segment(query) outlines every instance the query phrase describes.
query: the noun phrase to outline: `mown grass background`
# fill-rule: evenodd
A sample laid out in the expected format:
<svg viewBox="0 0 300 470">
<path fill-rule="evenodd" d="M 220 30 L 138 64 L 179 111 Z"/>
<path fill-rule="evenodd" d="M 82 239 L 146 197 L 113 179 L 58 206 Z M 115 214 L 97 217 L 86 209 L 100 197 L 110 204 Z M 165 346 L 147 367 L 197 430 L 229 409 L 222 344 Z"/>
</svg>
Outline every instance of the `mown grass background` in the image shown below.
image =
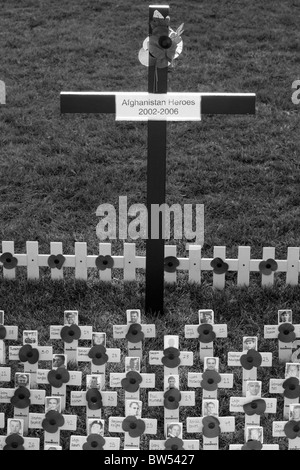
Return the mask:
<svg viewBox="0 0 300 470">
<path fill-rule="evenodd" d="M 96 235 L 96 208 L 103 203 L 118 205 L 118 196 L 128 196 L 128 205 L 146 202 L 147 127 L 145 123 L 115 122 L 113 115 L 60 115 L 59 95 L 60 91 L 147 91 L 147 69 L 138 62 L 138 52 L 148 34 L 148 2 L 81 0 L 3 0 L 1 4 L 0 27 L 0 77 L 7 85 L 7 104 L 0 109 L 0 240 L 14 240 L 16 252 L 24 253 L 26 240 L 38 240 L 41 253 L 49 253 L 50 241 L 63 241 L 64 253 L 73 253 L 75 241 L 87 241 L 89 254 L 97 253 L 99 240 Z M 300 213 L 299 204 L 299 107 L 292 103 L 292 84 L 300 75 L 298 20 L 300 7 L 296 0 L 266 0 L 253 2 L 174 0 L 170 5 L 171 26 L 176 28 L 184 21 L 183 51 L 169 75 L 168 90 L 174 92 L 253 92 L 257 94 L 256 116 L 204 116 L 201 123 L 168 123 L 168 143 L 166 203 L 205 204 L 205 237 L 203 256 L 212 256 L 214 245 L 226 245 L 228 257 L 236 257 L 238 245 L 250 245 L 252 258 L 261 258 L 263 246 L 276 246 L 276 257 L 285 259 L 288 246 L 299 246 Z M 6 324 L 17 324 L 21 335 L 22 329 L 38 329 L 40 344 L 49 344 L 49 324 L 61 324 L 64 309 L 78 309 L 81 324 L 92 324 L 96 331 L 106 331 L 108 347 L 121 347 L 124 358 L 127 345 L 112 339 L 112 324 L 124 324 L 126 308 L 141 308 L 144 322 L 156 322 L 158 338 L 145 341 L 143 371 L 153 371 L 147 362 L 149 350 L 163 348 L 163 334 L 179 334 L 181 348 L 195 351 L 194 370 L 201 370 L 196 341 L 184 340 L 184 324 L 197 323 L 197 311 L 201 308 L 214 308 L 216 323 L 228 323 L 228 338 L 215 341 L 215 354 L 221 357 L 221 372 L 232 371 L 226 366 L 228 350 L 241 350 L 242 335 L 258 335 L 260 351 L 272 351 L 274 360 L 272 369 L 259 369 L 258 377 L 263 383 L 263 395 L 267 397 L 269 378 L 284 376 L 284 366 L 278 364 L 277 342 L 263 339 L 263 325 L 277 323 L 277 309 L 292 308 L 295 324 L 300 322 L 300 288 L 287 286 L 279 275 L 273 288 L 260 288 L 259 276 L 253 276 L 250 288 L 237 288 L 231 281 L 222 292 L 212 289 L 209 275 L 200 286 L 188 285 L 183 278 L 174 286 L 165 286 L 165 317 L 155 318 L 144 315 L 144 278 L 129 284 L 116 279 L 107 285 L 93 278 L 86 283 L 75 281 L 70 274 L 63 282 L 53 282 L 46 276 L 39 282 L 29 282 L 20 274 L 15 282 L 0 280 L 0 309 L 5 310 Z M 287 449 L 287 440 L 272 438 L 271 424 L 273 419 L 281 420 L 283 398 L 278 396 L 278 413 L 262 418 L 267 443 L 279 443 L 282 450 Z M 220 391 L 220 415 L 229 416 L 229 395 L 241 396 L 241 371 L 236 369 L 234 390 Z M 229 444 L 243 442 L 244 416 L 236 416 L 236 433 L 220 436 L 220 449 L 227 450 Z M 143 417 L 157 417 L 159 424 L 157 438 L 163 438 L 163 410 L 148 410 L 145 392 L 140 393 L 145 402 Z M 184 425 L 187 416 L 199 416 L 201 411 L 201 391 L 196 391 L 196 409 L 181 409 L 180 417 Z M 68 408 L 66 412 L 79 414 L 78 434 L 86 434 L 84 410 Z M 124 412 L 121 391 L 118 410 L 104 410 L 104 416 Z M 185 255 L 185 240 L 169 241 L 178 245 L 178 254 Z M 122 253 L 123 241 L 114 240 L 113 254 Z M 185 390 L 188 369 L 181 368 L 181 388 Z M 70 433 L 61 434 L 63 448 L 68 449 Z M 137 241 L 138 253 L 145 253 L 144 241 Z M 124 362 L 116 366 L 108 366 L 108 371 L 123 370 Z M 0 405 L 10 418 L 13 411 L 11 407 Z M 147 449 L 149 437 L 143 436 L 141 447 Z M 22 369 L 22 364 L 11 364 L 13 371 Z M 161 369 L 157 374 L 157 387 L 160 391 Z M 62 344 L 53 342 L 57 352 L 62 349 Z"/>
</svg>

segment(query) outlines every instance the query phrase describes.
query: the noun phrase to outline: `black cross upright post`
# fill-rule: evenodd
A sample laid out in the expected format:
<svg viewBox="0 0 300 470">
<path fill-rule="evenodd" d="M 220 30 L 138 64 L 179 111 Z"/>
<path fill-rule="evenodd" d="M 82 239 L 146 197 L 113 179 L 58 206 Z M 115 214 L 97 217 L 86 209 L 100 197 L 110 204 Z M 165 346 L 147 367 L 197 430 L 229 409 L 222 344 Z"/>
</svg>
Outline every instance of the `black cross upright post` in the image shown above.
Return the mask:
<svg viewBox="0 0 300 470">
<path fill-rule="evenodd" d="M 147 169 L 147 202 L 148 224 L 148 237 L 146 241 L 146 274 L 145 297 L 145 312 L 149 312 L 157 314 L 163 314 L 164 308 L 164 251 L 165 247 L 162 226 L 162 212 L 159 213 L 160 221 L 151 221 L 151 209 L 155 203 L 160 205 L 165 203 L 166 183 L 166 174 L 167 120 L 162 121 L 148 120 L 148 146 Z M 149 60 L 148 77 L 148 93 L 167 93 L 168 71 L 168 67 L 158 68 L 154 65 L 151 65 Z M 152 33 L 151 22 L 156 9 L 165 19 L 169 14 L 169 6 L 149 6 L 149 37 Z M 160 38 L 160 45 L 167 49 L 169 45 L 168 38 L 168 27 L 166 25 L 164 33 Z M 157 238 L 152 237 L 152 232 L 153 224 L 159 222 L 158 229 Z"/>
<path fill-rule="evenodd" d="M 166 142 L 167 118 L 160 120 L 154 120 L 148 119 L 147 186 L 148 232 L 148 238 L 146 242 L 146 278 L 145 301 L 145 313 L 164 314 L 164 231 L 161 223 L 153 229 L 154 224 L 158 224 L 156 220 L 151 220 L 151 207 L 155 204 L 161 206 L 165 201 L 166 165 Z M 120 92 L 60 92 L 60 105 L 61 113 L 116 113 L 116 97 L 125 94 Z M 255 114 L 255 93 L 193 93 L 201 98 L 201 112 L 199 109 L 199 116 L 203 114 Z M 159 68 L 149 62 L 148 79 L 148 93 L 139 93 L 139 98 L 147 99 L 150 93 L 167 95 L 167 83 L 168 67 Z M 156 9 L 164 18 L 169 15 L 169 5 L 149 5 L 149 34 L 151 34 L 151 20 Z M 168 27 L 159 39 L 159 45 L 166 50 L 169 46 L 168 33 Z M 186 98 L 186 93 L 176 93 L 175 99 Z M 159 233 L 157 238 L 151 236 L 153 232 Z M 142 120 L 133 117 L 132 120 Z"/>
</svg>

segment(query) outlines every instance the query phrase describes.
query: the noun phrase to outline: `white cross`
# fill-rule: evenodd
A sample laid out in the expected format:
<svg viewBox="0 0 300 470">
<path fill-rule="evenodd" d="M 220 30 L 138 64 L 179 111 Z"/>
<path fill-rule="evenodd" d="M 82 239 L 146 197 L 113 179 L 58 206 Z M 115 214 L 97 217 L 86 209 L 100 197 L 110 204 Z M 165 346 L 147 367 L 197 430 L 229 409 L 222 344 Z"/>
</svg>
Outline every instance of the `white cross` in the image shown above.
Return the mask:
<svg viewBox="0 0 300 470">
<path fill-rule="evenodd" d="M 17 385 L 13 388 L 0 388 L 0 403 L 5 403 L 11 405 L 11 401 L 15 394 L 19 392 L 22 396 L 22 389 L 25 388 L 29 390 L 30 394 L 29 398 L 30 402 L 30 406 L 34 405 L 38 405 L 43 406 L 46 392 L 44 390 L 30 389 L 30 373 L 17 373 L 16 377 L 20 376 L 24 376 L 25 380 L 27 380 L 27 385 L 22 386 Z M 26 436 L 28 432 L 29 416 L 29 406 L 22 408 L 13 405 L 14 414 L 14 418 L 23 420 L 23 432 Z"/>
<path fill-rule="evenodd" d="M 214 314 L 213 310 L 207 309 L 202 309 L 198 311 L 198 317 L 199 323 L 196 325 L 185 325 L 185 338 L 191 339 L 198 338 L 199 340 L 199 345 L 200 361 L 203 363 L 205 357 L 212 356 L 214 355 L 214 340 L 208 342 L 206 338 L 210 339 L 209 338 L 210 332 L 211 327 L 216 338 L 227 338 L 227 324 L 214 324 Z M 209 318 L 212 320 L 208 322 L 206 320 Z"/>
<path fill-rule="evenodd" d="M 299 358 L 296 361 L 297 354 L 293 354 L 293 348 L 299 345 L 300 341 L 295 340 L 289 341 L 283 340 L 286 335 L 287 339 L 289 334 L 292 327 L 296 338 L 300 338 L 300 324 L 292 324 L 292 310 L 286 309 L 278 310 L 278 325 L 264 325 L 264 338 L 269 339 L 278 339 L 278 357 L 280 363 L 293 362 L 300 362 Z M 287 316 L 289 319 L 283 321 Z M 283 339 L 279 339 L 280 337 Z"/>
<path fill-rule="evenodd" d="M 244 397 L 246 394 L 246 385 L 248 380 L 257 380 L 257 371 L 258 367 L 251 365 L 253 361 L 250 355 L 254 349 L 254 354 L 258 354 L 257 347 L 258 338 L 250 335 L 243 337 L 243 352 L 228 352 L 228 361 L 227 365 L 230 367 L 242 367 L 243 381 L 242 389 Z M 261 367 L 272 367 L 272 353 L 263 352 L 259 354 L 261 358 Z M 246 356 L 248 364 L 252 367 L 249 369 L 243 368 L 241 362 L 242 356 Z"/>
<path fill-rule="evenodd" d="M 39 361 L 51 361 L 53 353 L 53 347 L 48 345 L 44 346 L 40 346 L 37 344 L 38 334 L 38 330 L 28 330 L 23 332 L 23 346 L 9 346 L 9 360 L 14 361 L 23 362 L 24 366 L 24 373 L 30 373 L 30 384 L 31 388 L 37 388 L 36 375 Z M 20 352 L 24 346 L 27 347 L 31 347 L 32 350 L 37 349 L 38 351 L 38 359 L 36 362 L 32 363 L 29 362 L 32 352 L 33 351 L 29 350 L 27 356 L 26 354 L 27 360 L 22 360 L 23 356 L 20 357 Z M 36 342 L 31 344 L 24 343 L 24 334 L 28 332 L 35 333 Z"/>
<path fill-rule="evenodd" d="M 64 310 L 64 318 L 65 320 L 64 325 L 50 325 L 50 339 L 57 340 L 62 340 L 61 333 L 67 328 L 71 330 L 73 324 L 80 329 L 80 340 L 91 340 L 92 336 L 92 326 L 83 325 L 79 325 L 78 316 L 78 310 Z M 70 342 L 64 342 L 64 351 L 67 356 L 67 361 L 73 363 L 75 366 L 77 363 L 77 350 L 79 342 L 79 339 L 75 339 Z M 68 323 L 68 317 L 73 319 L 74 323 Z M 71 340 L 73 338 L 70 336 L 67 337 Z"/>
<path fill-rule="evenodd" d="M 90 385 L 94 380 L 98 385 L 96 389 L 100 393 L 102 402 L 102 406 L 95 410 L 93 406 L 89 407 L 89 402 L 87 396 L 87 392 L 94 389 L 94 385 L 87 386 L 86 391 L 71 391 L 71 397 L 70 402 L 71 406 L 86 406 L 86 419 L 99 418 L 99 420 L 102 416 L 102 407 L 117 407 L 117 392 L 103 390 L 104 386 L 103 375 L 101 374 L 92 374 L 87 376 L 87 381 L 90 380 Z"/>
<path fill-rule="evenodd" d="M 113 325 L 113 338 L 118 340 L 125 339 L 135 326 L 140 327 L 144 338 L 154 338 L 156 334 L 155 324 L 141 324 L 141 314 L 140 309 L 131 309 L 126 311 L 127 319 L 127 325 Z M 143 341 L 144 340 L 135 342 L 129 340 L 135 338 L 133 333 L 130 339 L 127 339 L 127 348 L 129 356 L 136 356 L 142 359 L 143 355 L 142 349 Z M 139 313 L 138 320 L 131 324 L 129 320 L 129 315 L 132 310 Z"/>
</svg>

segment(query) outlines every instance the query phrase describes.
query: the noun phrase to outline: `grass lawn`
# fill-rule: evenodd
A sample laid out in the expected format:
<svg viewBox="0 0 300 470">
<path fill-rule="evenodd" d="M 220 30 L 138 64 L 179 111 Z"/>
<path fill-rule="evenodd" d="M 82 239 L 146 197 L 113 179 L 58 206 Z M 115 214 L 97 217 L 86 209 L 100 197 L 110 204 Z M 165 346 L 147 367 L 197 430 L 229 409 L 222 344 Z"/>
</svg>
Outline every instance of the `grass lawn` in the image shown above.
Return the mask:
<svg viewBox="0 0 300 470">
<path fill-rule="evenodd" d="M 24 253 L 27 240 L 38 241 L 40 253 L 49 253 L 49 242 L 62 241 L 65 254 L 74 254 L 74 242 L 86 241 L 89 254 L 97 254 L 99 241 L 96 235 L 97 207 L 105 203 L 118 205 L 119 196 L 127 196 L 129 204 L 146 203 L 147 127 L 145 123 L 116 122 L 113 115 L 60 115 L 60 91 L 147 91 L 147 69 L 138 62 L 138 52 L 148 34 L 148 2 L 82 0 L 2 0 L 0 19 L 0 79 L 6 83 L 6 105 L 0 107 L 0 240 L 14 240 L 16 253 Z M 286 259 L 288 247 L 299 247 L 300 219 L 299 199 L 300 162 L 299 107 L 292 102 L 292 83 L 299 78 L 299 3 L 295 0 L 259 0 L 253 3 L 210 0 L 174 0 L 170 5 L 171 26 L 175 29 L 184 21 L 183 50 L 168 78 L 168 92 L 252 92 L 257 94 L 256 116 L 203 116 L 201 122 L 168 123 L 168 141 L 166 199 L 167 204 L 204 204 L 205 216 L 204 257 L 212 257 L 214 245 L 227 246 L 227 257 L 236 257 L 238 246 L 251 246 L 251 258 L 261 258 L 263 247 L 276 247 L 276 257 Z M 112 338 L 112 324 L 124 324 L 126 308 L 141 308 L 145 323 L 156 322 L 157 338 L 145 341 L 143 371 L 154 372 L 148 362 L 148 351 L 163 348 L 163 334 L 179 334 L 180 349 L 195 351 L 194 367 L 180 369 L 181 390 L 186 388 L 188 371 L 201 370 L 196 342 L 184 338 L 184 325 L 196 323 L 199 308 L 213 308 L 216 323 L 228 323 L 228 338 L 215 341 L 215 355 L 220 357 L 221 372 L 235 372 L 235 389 L 220 392 L 220 416 L 229 416 L 229 399 L 231 395 L 241 396 L 241 370 L 227 368 L 227 352 L 241 350 L 242 335 L 258 335 L 259 350 L 273 352 L 273 367 L 258 369 L 258 378 L 263 384 L 263 396 L 268 397 L 269 378 L 283 378 L 284 366 L 278 364 L 277 341 L 264 339 L 263 325 L 277 323 L 277 309 L 292 308 L 294 324 L 300 323 L 300 286 L 287 286 L 279 275 L 273 288 L 262 288 L 254 275 L 250 288 L 238 288 L 230 281 L 224 291 L 213 290 L 208 275 L 200 286 L 190 285 L 182 278 L 173 286 L 166 286 L 165 296 L 166 314 L 161 319 L 143 315 L 144 299 L 144 278 L 128 284 L 116 279 L 109 285 L 94 279 L 86 283 L 77 281 L 70 275 L 63 282 L 54 282 L 45 277 L 39 282 L 27 282 L 22 274 L 14 281 L 4 281 L 0 272 L 0 309 L 5 311 L 6 324 L 18 324 L 20 335 L 23 329 L 38 329 L 40 344 L 49 344 L 49 324 L 61 324 L 64 309 L 79 309 L 80 324 L 92 325 L 96 331 L 107 331 L 108 347 L 121 347 L 123 358 L 126 354 L 126 344 Z M 282 420 L 282 397 L 278 397 L 278 414 L 262 416 L 265 443 L 279 443 L 282 450 L 287 449 L 287 439 L 272 438 L 272 420 Z M 226 450 L 230 443 L 243 443 L 244 416 L 236 416 L 236 433 L 220 436 L 220 448 Z M 141 396 L 144 401 L 143 417 L 157 417 L 159 425 L 157 438 L 163 438 L 162 423 L 164 410 L 148 409 L 146 394 L 142 391 Z M 199 416 L 201 412 L 201 391 L 196 390 L 196 409 L 180 409 L 180 420 L 185 424 L 186 416 Z M 75 409 L 79 417 L 77 434 L 86 434 L 84 410 Z M 123 240 L 112 240 L 113 254 L 123 253 Z M 185 240 L 170 239 L 178 245 L 178 255 L 186 256 Z M 68 449 L 70 433 L 62 433 L 62 448 Z M 0 403 L 0 409 L 11 418 L 13 409 Z M 137 254 L 146 252 L 144 242 L 137 240 Z M 123 371 L 123 363 L 108 367 L 110 371 Z M 159 391 L 163 372 L 158 370 L 156 383 Z M 149 437 L 143 436 L 140 447 L 147 449 Z M 11 363 L 12 371 L 22 370 L 22 364 Z M 121 393 L 117 412 L 124 413 Z M 105 418 L 117 411 L 108 409 L 103 412 Z M 62 344 L 53 342 L 57 351 L 62 351 Z M 85 377 L 86 367 L 79 365 Z M 76 412 L 68 405 L 67 413 Z"/>
</svg>

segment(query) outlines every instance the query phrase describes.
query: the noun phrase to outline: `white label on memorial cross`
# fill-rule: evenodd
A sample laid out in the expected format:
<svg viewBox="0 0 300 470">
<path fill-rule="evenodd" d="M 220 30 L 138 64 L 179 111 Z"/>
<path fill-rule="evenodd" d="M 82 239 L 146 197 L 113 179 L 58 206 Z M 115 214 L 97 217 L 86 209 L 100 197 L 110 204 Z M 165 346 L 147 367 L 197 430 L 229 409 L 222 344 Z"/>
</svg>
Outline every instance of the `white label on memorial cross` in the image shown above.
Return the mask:
<svg viewBox="0 0 300 470">
<path fill-rule="evenodd" d="M 154 94 L 144 92 L 116 93 L 115 92 L 116 108 L 116 120 L 143 121 L 153 120 L 180 121 L 201 121 L 201 95 L 198 93 L 176 93 Z"/>
</svg>

